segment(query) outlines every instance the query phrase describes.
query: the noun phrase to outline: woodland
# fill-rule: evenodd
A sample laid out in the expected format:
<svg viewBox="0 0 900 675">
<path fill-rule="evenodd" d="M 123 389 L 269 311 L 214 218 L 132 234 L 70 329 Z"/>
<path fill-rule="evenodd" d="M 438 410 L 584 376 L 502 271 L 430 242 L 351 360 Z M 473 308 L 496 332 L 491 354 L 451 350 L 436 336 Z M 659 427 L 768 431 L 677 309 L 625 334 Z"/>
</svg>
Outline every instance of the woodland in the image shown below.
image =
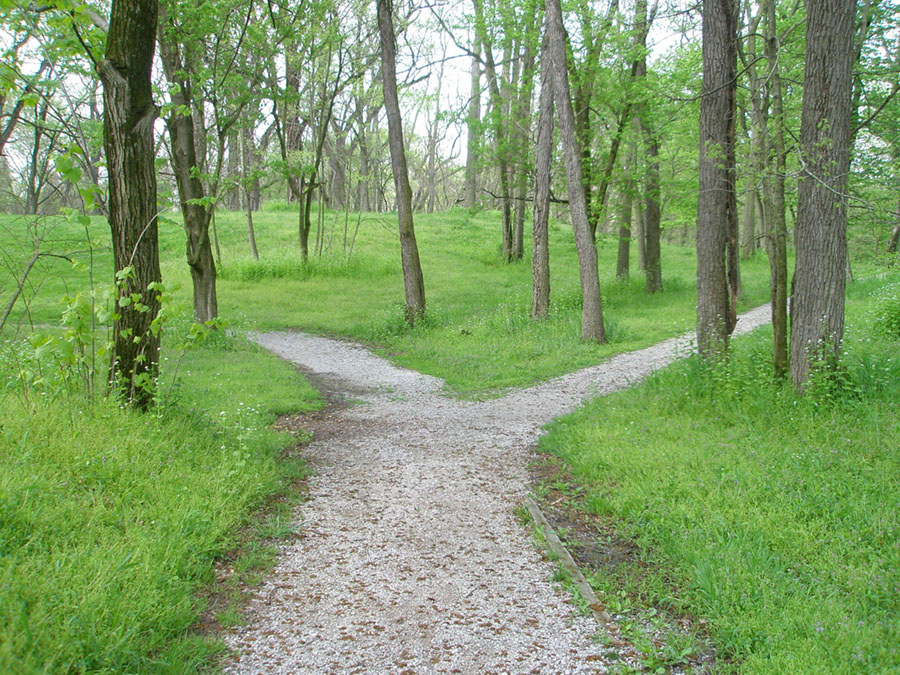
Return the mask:
<svg viewBox="0 0 900 675">
<path fill-rule="evenodd" d="M 215 668 L 226 649 L 210 627 L 240 624 L 245 595 L 273 566 L 310 472 L 283 420 L 327 405 L 305 376 L 246 339 L 249 332 L 294 330 L 355 340 L 402 366 L 442 378 L 446 395 L 483 401 L 696 330 L 696 351 L 638 385 L 590 403 L 549 425 L 539 450 L 557 470 L 532 486 L 627 542 L 628 556 L 586 574 L 598 595 L 616 616 L 648 672 L 897 672 L 900 665 L 900 152 L 900 6 L 893 0 L 666 0 L 529 0 L 420 3 L 416 0 L 224 0 L 184 3 L 167 0 L 0 0 L 0 670 L 7 672 L 182 672 Z M 731 340 L 739 312 L 771 304 L 771 325 Z"/>
</svg>

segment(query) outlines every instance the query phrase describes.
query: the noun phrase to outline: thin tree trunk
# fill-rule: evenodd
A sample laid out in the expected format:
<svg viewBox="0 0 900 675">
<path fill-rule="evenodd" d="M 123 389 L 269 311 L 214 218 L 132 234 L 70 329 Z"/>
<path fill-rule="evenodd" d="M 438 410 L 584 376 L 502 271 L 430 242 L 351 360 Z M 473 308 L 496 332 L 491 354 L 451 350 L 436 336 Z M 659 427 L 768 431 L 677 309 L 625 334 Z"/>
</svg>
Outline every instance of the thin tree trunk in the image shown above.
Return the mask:
<svg viewBox="0 0 900 675">
<path fill-rule="evenodd" d="M 791 378 L 795 386 L 804 388 L 817 361 L 824 360 L 825 367 L 834 367 L 839 354 L 843 335 L 845 290 L 847 263 L 845 198 L 850 161 L 851 105 L 854 24 L 856 3 L 851 0 L 807 0 L 806 64 L 801 121 L 801 173 L 798 189 L 798 204 L 795 232 L 797 254 L 791 305 Z"/>
<path fill-rule="evenodd" d="M 589 227 L 582 172 L 582 158 L 575 132 L 575 120 L 571 101 L 566 60 L 566 37 L 559 0 L 546 0 L 547 29 L 549 36 L 547 43 L 549 51 L 544 57 L 550 59 L 553 78 L 554 95 L 565 158 L 570 210 L 578 253 L 583 305 L 582 310 L 582 340 L 606 343 L 597 266 L 597 254 Z"/>
<path fill-rule="evenodd" d="M 251 194 L 248 190 L 244 190 L 245 201 L 246 217 L 248 233 L 248 241 L 251 254 L 254 260 L 259 260 L 259 255 L 255 237 L 253 218 L 253 214 Z"/>
<path fill-rule="evenodd" d="M 481 142 L 481 88 L 480 77 L 481 73 L 480 54 L 480 41 L 476 31 L 473 41 L 473 52 L 471 60 L 471 80 L 470 97 L 467 121 L 467 154 L 465 172 L 465 205 L 472 208 L 478 203 L 479 165 L 479 154 Z"/>
<path fill-rule="evenodd" d="M 113 325 L 113 351 L 111 355 L 110 384 L 138 408 L 145 409 L 151 404 L 153 387 L 158 373 L 160 333 L 153 325 L 160 308 L 159 295 L 152 286 L 161 282 L 158 245 L 156 177 L 153 125 L 156 115 L 150 78 L 154 54 L 158 6 L 157 0 L 113 0 L 107 37 L 105 58 L 98 63 L 98 73 L 103 84 L 104 114 L 104 141 L 109 179 L 108 206 L 116 275 L 119 282 L 119 305 Z M 133 293 L 139 294 L 142 307 L 123 302 Z"/>
<path fill-rule="evenodd" d="M 202 323 L 217 318 L 216 271 L 209 233 L 210 213 L 203 204 L 206 196 L 203 185 L 197 173 L 200 169 L 200 163 L 196 153 L 197 143 L 194 116 L 188 116 L 175 112 L 166 119 L 166 126 L 170 134 L 171 162 L 176 181 L 186 237 L 186 256 L 191 273 L 193 288 L 193 313 L 195 321 Z M 159 34 L 160 57 L 169 83 L 177 86 L 172 95 L 173 106 L 177 109 L 190 109 L 193 105 L 191 80 L 179 46 L 170 40 L 165 33 L 165 28 L 161 26 Z M 163 11 L 161 24 L 168 20 Z"/>
<path fill-rule="evenodd" d="M 703 80 L 700 107 L 700 156 L 697 237 L 697 275 L 698 285 L 697 334 L 700 353 L 706 358 L 715 358 L 727 351 L 727 341 L 735 322 L 735 313 L 727 275 L 726 254 L 731 221 L 735 219 L 734 160 L 734 145 L 736 86 L 736 31 L 737 11 L 733 0 L 703 0 Z"/>
<path fill-rule="evenodd" d="M 518 161 L 514 179 L 516 186 L 516 196 L 513 229 L 513 257 L 517 260 L 522 260 L 524 253 L 524 228 L 528 179 L 525 167 L 531 141 L 532 101 L 534 89 L 535 65 L 535 17 L 538 13 L 537 3 L 533 0 L 526 7 L 526 22 L 524 36 L 524 51 L 520 89 L 515 108 L 513 136 L 516 140 Z"/>
<path fill-rule="evenodd" d="M 632 236 L 631 226 L 633 207 L 633 193 L 634 186 L 633 181 L 629 179 L 626 183 L 622 196 L 620 216 L 621 220 L 619 228 L 616 273 L 616 278 L 620 280 L 628 280 L 630 273 L 630 244 Z"/>
<path fill-rule="evenodd" d="M 390 0 L 377 0 L 377 12 L 381 46 L 384 101 L 388 119 L 389 142 L 397 199 L 402 268 L 404 277 L 407 319 L 411 325 L 424 315 L 426 305 L 423 279 L 414 230 L 411 199 L 412 194 L 409 182 L 400 110 L 397 91 L 395 57 L 396 49 Z"/>
<path fill-rule="evenodd" d="M 493 56 L 492 46 L 487 38 L 487 33 L 483 11 L 482 0 L 473 0 L 475 12 L 476 29 L 484 52 L 485 69 L 491 97 L 491 108 L 490 115 L 495 137 L 500 186 L 502 241 L 503 258 L 508 262 L 513 261 L 513 232 L 511 198 L 509 180 L 509 140 L 505 135 L 503 125 L 504 100 L 501 92 Z"/>
<path fill-rule="evenodd" d="M 756 248 L 756 192 L 754 182 L 754 175 L 748 172 L 744 187 L 744 200 L 742 208 L 741 249 L 741 254 L 743 258 L 749 258 L 754 255 Z"/>
<path fill-rule="evenodd" d="M 636 156 L 635 147 L 633 144 L 627 158 L 624 170 L 625 177 L 622 191 L 620 207 L 620 221 L 618 241 L 616 272 L 616 278 L 621 280 L 628 279 L 630 272 L 630 245 L 632 237 L 631 227 L 632 219 L 635 183 L 631 173 L 636 163 Z"/>
<path fill-rule="evenodd" d="M 632 238 L 637 243 L 638 255 L 638 269 L 642 271 L 646 269 L 646 241 L 645 230 L 646 214 L 644 209 L 644 205 L 640 199 L 635 199 L 633 207 L 634 213 Z M 640 122 L 638 118 L 634 116 L 633 121 L 633 125 L 635 136 L 640 135 Z"/>
<path fill-rule="evenodd" d="M 784 377 L 789 370 L 787 295 L 787 234 L 785 200 L 786 154 L 782 88 L 780 74 L 775 6 L 774 0 L 766 0 L 767 12 L 766 56 L 769 66 L 770 99 L 774 129 L 768 136 L 772 141 L 775 166 L 770 184 L 772 199 L 772 209 L 767 226 L 771 232 L 770 281 L 773 333 L 773 366 L 776 377 Z"/>
<path fill-rule="evenodd" d="M 533 292 L 531 312 L 532 319 L 540 320 L 546 318 L 549 310 L 550 284 L 548 234 L 549 218 L 551 170 L 553 138 L 553 89 L 551 63 L 547 57 L 549 50 L 547 43 L 548 35 L 545 30 L 542 47 L 541 72 L 541 84 L 535 169 L 533 216 L 533 255 L 532 260 Z"/>
<path fill-rule="evenodd" d="M 641 124 L 647 161 L 645 180 L 644 220 L 645 254 L 645 269 L 646 275 L 645 292 L 649 294 L 663 291 L 661 268 L 661 246 L 660 242 L 661 232 L 659 152 L 659 141 L 643 118 Z"/>
</svg>

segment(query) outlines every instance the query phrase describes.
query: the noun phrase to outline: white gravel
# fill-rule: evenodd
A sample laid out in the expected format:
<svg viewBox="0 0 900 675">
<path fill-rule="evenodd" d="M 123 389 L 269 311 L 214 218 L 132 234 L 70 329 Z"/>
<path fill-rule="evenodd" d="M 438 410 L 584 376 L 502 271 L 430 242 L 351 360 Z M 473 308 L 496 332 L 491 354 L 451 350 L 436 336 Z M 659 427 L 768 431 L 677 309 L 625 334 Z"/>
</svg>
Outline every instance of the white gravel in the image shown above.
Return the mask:
<svg viewBox="0 0 900 675">
<path fill-rule="evenodd" d="M 316 374 L 352 402 L 332 412 L 325 432 L 304 450 L 316 474 L 309 484 L 309 498 L 297 511 L 298 538 L 284 548 L 278 564 L 250 601 L 245 624 L 225 636 L 235 655 L 225 664 L 227 673 L 604 673 L 612 662 L 593 618 L 577 614 L 565 593 L 551 581 L 554 565 L 544 560 L 513 512 L 528 492 L 527 464 L 543 425 L 592 397 L 627 387 L 691 349 L 690 338 L 671 340 L 493 400 L 472 403 L 442 396 L 442 380 L 397 367 L 355 344 L 284 331 L 253 336 L 262 346 Z M 766 305 L 742 316 L 736 332 L 746 332 L 769 320 Z"/>
</svg>

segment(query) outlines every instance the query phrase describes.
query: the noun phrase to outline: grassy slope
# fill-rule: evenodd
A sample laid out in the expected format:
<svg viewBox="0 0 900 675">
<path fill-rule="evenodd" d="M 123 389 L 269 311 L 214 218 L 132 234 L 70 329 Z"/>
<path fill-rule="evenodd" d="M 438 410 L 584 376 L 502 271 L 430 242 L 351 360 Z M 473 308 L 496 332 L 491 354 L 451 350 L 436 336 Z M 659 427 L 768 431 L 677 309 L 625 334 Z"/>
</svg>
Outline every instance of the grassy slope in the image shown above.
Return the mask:
<svg viewBox="0 0 900 675">
<path fill-rule="evenodd" d="M 898 495 L 900 491 L 900 379 L 899 340 L 879 336 L 872 326 L 874 297 L 883 280 L 853 283 L 849 291 L 846 377 L 840 389 L 819 380 L 805 399 L 772 382 L 769 365 L 771 341 L 766 328 L 736 343 L 734 361 L 727 367 L 704 371 L 695 360 L 679 363 L 635 389 L 597 401 L 553 424 L 541 447 L 566 459 L 577 480 L 590 488 L 585 508 L 613 518 L 622 534 L 638 542 L 653 566 L 600 573 L 600 586 L 614 590 L 625 581 L 651 600 L 703 618 L 723 657 L 738 660 L 734 668 L 745 673 L 819 673 L 896 672 L 900 667 L 900 564 Z"/>
</svg>

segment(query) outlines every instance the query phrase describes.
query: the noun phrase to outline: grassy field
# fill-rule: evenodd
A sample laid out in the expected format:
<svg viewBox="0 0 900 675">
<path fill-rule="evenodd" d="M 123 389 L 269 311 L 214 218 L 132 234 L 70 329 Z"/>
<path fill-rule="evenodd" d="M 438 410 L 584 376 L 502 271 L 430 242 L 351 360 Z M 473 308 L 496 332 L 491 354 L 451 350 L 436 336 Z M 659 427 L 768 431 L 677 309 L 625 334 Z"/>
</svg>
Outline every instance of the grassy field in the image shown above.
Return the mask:
<svg viewBox="0 0 900 675">
<path fill-rule="evenodd" d="M 61 387 L 21 385 L 32 363 L 21 338 L 56 325 L 69 297 L 106 284 L 112 272 L 105 225 L 97 220 L 86 231 L 71 222 L 0 217 L 0 251 L 5 268 L 0 301 L 5 306 L 17 275 L 32 253 L 31 232 L 40 235 L 45 256 L 39 259 L 3 334 L 0 451 L 5 471 L 0 480 L 0 669 L 101 671 L 179 671 L 203 662 L 215 647 L 189 630 L 204 608 L 216 558 L 240 543 L 254 512 L 290 487 L 305 469 L 283 451 L 293 442 L 268 429 L 276 413 L 317 408 L 322 402 L 300 374 L 246 342 L 246 330 L 299 329 L 362 340 L 399 364 L 444 378 L 451 393 L 474 398 L 539 381 L 687 331 L 695 324 L 694 250 L 674 245 L 663 245 L 664 293 L 647 297 L 640 272 L 624 283 L 614 280 L 614 240 L 599 240 L 601 283 L 610 345 L 580 344 L 580 298 L 574 242 L 568 226 L 551 224 L 552 315 L 546 322 L 530 322 L 531 260 L 511 265 L 500 262 L 498 214 L 457 210 L 415 219 L 428 299 L 428 317 L 413 330 L 404 326 L 397 226 L 391 215 L 324 213 L 323 251 L 303 267 L 296 258 L 296 212 L 276 206 L 255 215 L 260 261 L 249 258 L 243 214 L 219 213 L 219 310 L 229 327 L 187 351 L 190 287 L 181 228 L 164 220 L 160 237 L 164 283 L 175 290 L 175 321 L 165 332 L 160 393 L 165 406 L 144 418 Z M 707 373 L 688 361 L 633 392 L 597 403 L 556 424 L 545 446 L 566 459 L 593 493 L 586 507 L 611 515 L 622 533 L 639 541 L 659 572 L 655 577 L 620 576 L 602 582 L 707 618 L 720 648 L 752 673 L 778 666 L 802 672 L 819 655 L 811 647 L 852 621 L 839 639 L 866 657 L 890 665 L 890 646 L 874 651 L 873 640 L 897 632 L 887 613 L 877 614 L 866 598 L 873 593 L 896 610 L 896 589 L 887 581 L 855 604 L 853 612 L 811 624 L 813 642 L 781 640 L 814 610 L 801 610 L 804 596 L 819 607 L 860 590 L 865 566 L 888 573 L 897 551 L 868 536 L 892 524 L 890 452 L 896 443 L 896 392 L 888 384 L 897 344 L 873 339 L 873 295 L 886 279 L 853 285 L 853 355 L 847 362 L 853 396 L 822 385 L 822 395 L 800 400 L 769 381 L 765 364 L 766 334 L 739 341 L 732 370 Z M 851 524 L 843 534 L 868 542 L 848 559 L 816 531 L 800 528 L 794 506 L 812 523 L 816 506 Z M 284 510 L 252 530 L 260 535 L 234 565 L 251 573 L 272 559 L 267 536 L 286 531 Z M 742 265 L 745 308 L 765 302 L 768 290 L 766 259 L 760 255 Z M 758 555 L 791 582 L 783 592 L 767 582 L 752 590 L 743 557 Z M 851 451 L 871 461 L 871 471 L 837 489 Z M 831 561 L 844 586 L 821 584 L 816 555 Z M 829 479 L 822 469 L 823 451 L 803 450 L 820 442 L 838 447 Z M 764 511 L 768 485 L 778 477 L 796 479 L 771 500 L 773 512 Z M 785 619 L 768 634 L 763 628 L 778 604 L 790 605 Z M 740 512 L 734 491 L 757 500 Z M 830 436 L 803 436 L 820 427 L 832 429 Z M 721 579 L 741 579 L 736 591 Z M 662 580 L 678 579 L 677 593 Z M 679 544 L 684 530 L 696 538 Z M 236 619 L 231 607 L 219 619 Z M 871 446 L 878 437 L 893 445 Z"/>
<path fill-rule="evenodd" d="M 595 583 L 614 609 L 623 609 L 622 588 L 628 589 L 633 623 L 637 626 L 649 605 L 702 619 L 719 652 L 721 672 L 762 673 L 894 673 L 900 670 L 900 458 L 900 320 L 900 273 L 886 278 L 863 280 L 850 284 L 845 369 L 837 381 L 815 378 L 810 393 L 802 398 L 770 377 L 771 341 L 768 328 L 735 342 L 733 359 L 726 365 L 706 370 L 694 359 L 680 362 L 636 388 L 594 402 L 574 414 L 554 422 L 541 447 L 565 460 L 577 482 L 588 489 L 580 507 L 609 519 L 621 536 L 639 544 L 640 556 L 619 568 L 596 570 Z M 893 310 L 882 298 L 884 285 L 892 281 Z"/>
<path fill-rule="evenodd" d="M 456 209 L 446 213 L 416 216 L 416 224 L 428 305 L 427 320 L 412 331 L 403 322 L 403 286 L 396 224 L 390 215 L 364 214 L 349 259 L 347 254 L 357 219 L 351 214 L 348 224 L 348 245 L 344 245 L 344 214 L 326 213 L 323 252 L 303 268 L 297 256 L 296 212 L 267 210 L 254 216 L 261 261 L 250 258 L 243 213 L 220 213 L 217 226 L 221 253 L 218 288 L 220 313 L 234 328 L 259 330 L 293 328 L 363 340 L 401 364 L 446 379 L 448 388 L 457 394 L 474 395 L 506 387 L 524 385 L 603 360 L 614 353 L 639 348 L 690 330 L 695 322 L 695 266 L 693 249 L 663 244 L 664 293 L 650 296 L 643 293 L 643 275 L 636 270 L 631 282 L 617 282 L 614 277 L 616 245 L 612 239 L 599 238 L 601 284 L 609 344 L 604 346 L 580 344 L 580 290 L 572 229 L 558 222 L 551 223 L 551 317 L 544 323 L 529 320 L 531 297 L 531 259 L 510 266 L 500 261 L 498 213 Z M 88 284 L 87 270 L 74 270 L 69 263 L 53 257 L 34 277 L 41 290 L 31 305 L 30 318 L 18 313 L 16 319 L 40 324 L 53 321 L 62 309 L 58 298 Z M 160 234 L 164 282 L 180 285 L 179 299 L 188 303 L 190 283 L 183 257 L 183 234 L 175 223 L 165 220 Z M 763 255 L 743 264 L 744 309 L 767 301 L 769 275 Z M 84 250 L 84 235 L 76 228 L 56 228 L 53 241 L 68 241 L 69 250 Z M 95 276 L 102 278 L 111 264 L 107 252 L 98 250 Z M 94 239 L 103 239 L 102 224 L 96 223 Z"/>
</svg>

